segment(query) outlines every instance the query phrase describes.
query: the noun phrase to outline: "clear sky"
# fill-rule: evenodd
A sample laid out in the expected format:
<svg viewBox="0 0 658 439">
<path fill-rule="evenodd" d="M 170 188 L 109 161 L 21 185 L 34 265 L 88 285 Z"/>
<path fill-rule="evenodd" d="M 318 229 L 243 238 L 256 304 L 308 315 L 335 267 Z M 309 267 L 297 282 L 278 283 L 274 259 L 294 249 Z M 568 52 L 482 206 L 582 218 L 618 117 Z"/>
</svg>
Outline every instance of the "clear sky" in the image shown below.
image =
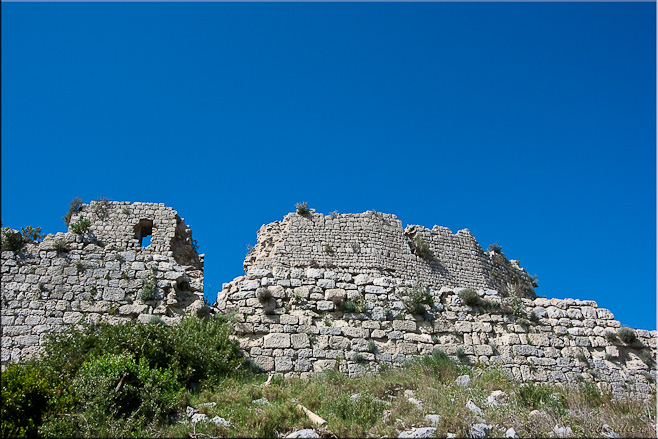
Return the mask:
<svg viewBox="0 0 658 439">
<path fill-rule="evenodd" d="M 537 293 L 546 297 L 592 299 L 612 311 L 625 326 L 656 329 L 656 3 L 159 3 L 2 3 L 2 116 L 1 213 L 4 226 L 41 226 L 48 234 L 66 230 L 62 218 L 75 195 L 87 202 L 102 195 L 118 201 L 162 202 L 176 209 L 191 227 L 205 255 L 206 293 L 212 300 L 223 284 L 241 274 L 247 243 L 254 244 L 260 225 L 279 220 L 301 200 L 321 212 L 357 213 L 372 209 L 397 215 L 403 223 L 469 229 L 484 248 L 497 241 L 505 254 L 539 277 Z"/>
</svg>

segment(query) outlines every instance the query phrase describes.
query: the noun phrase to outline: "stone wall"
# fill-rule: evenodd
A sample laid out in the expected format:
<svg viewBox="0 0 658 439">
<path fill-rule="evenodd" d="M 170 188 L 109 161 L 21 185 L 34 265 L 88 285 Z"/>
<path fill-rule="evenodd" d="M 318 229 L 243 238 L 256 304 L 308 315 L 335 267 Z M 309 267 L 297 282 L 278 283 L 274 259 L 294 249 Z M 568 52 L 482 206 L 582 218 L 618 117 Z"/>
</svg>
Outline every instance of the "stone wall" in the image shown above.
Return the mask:
<svg viewBox="0 0 658 439">
<path fill-rule="evenodd" d="M 449 229 L 436 226 L 431 230 L 418 226 L 408 226 L 405 230 L 395 216 L 375 212 L 325 216 L 311 211 L 308 215 L 289 214 L 282 221 L 262 226 L 258 233 L 258 243 L 244 262 L 246 274 L 224 285 L 215 305 L 217 311 L 234 313 L 236 334 L 242 346 L 265 371 L 300 376 L 333 368 L 349 374 L 358 374 L 378 368 L 382 363 L 397 365 L 417 355 L 429 354 L 438 348 L 472 363 L 494 364 L 509 370 L 517 379 L 544 382 L 571 382 L 579 380 L 592 380 L 621 394 L 649 395 L 657 371 L 640 359 L 640 355 L 654 357 L 658 331 L 635 330 L 637 340 L 629 344 L 614 338 L 621 326 L 609 310 L 598 308 L 594 301 L 536 298 L 531 279 L 515 261 L 509 261 L 498 250 L 485 253 L 467 229 L 452 235 Z M 466 288 L 476 290 L 488 306 L 470 307 L 462 303 L 458 293 Z M 431 302 L 412 312 L 412 292 L 423 291 L 423 285 L 430 292 Z M 430 244 L 431 258 L 423 258 L 414 252 L 414 239 L 417 235 Z"/>
<path fill-rule="evenodd" d="M 531 277 L 515 263 L 498 251 L 485 252 L 466 229 L 454 234 L 447 228 L 406 227 L 393 215 L 372 213 L 325 216 L 311 211 L 307 215 L 289 214 L 282 221 L 262 226 L 258 233 L 258 243 L 244 261 L 246 275 L 224 284 L 212 311 L 203 301 L 203 255 L 197 254 L 190 229 L 174 210 L 161 204 L 97 201 L 80 207 L 72 216 L 71 225 L 90 221 L 89 229 L 82 235 L 70 232 L 47 236 L 41 243 L 27 244 L 20 252 L 2 251 L 2 305 L 0 314 L 2 333 L 2 363 L 23 360 L 39 352 L 47 334 L 84 321 L 118 323 L 136 319 L 145 322 L 157 317 L 174 324 L 184 313 L 234 313 L 235 333 L 245 351 L 268 372 L 302 376 L 332 368 L 351 374 L 360 374 L 387 364 L 395 365 L 438 349 L 472 363 L 494 364 L 509 370 L 517 379 L 559 383 L 590 379 L 619 393 L 648 397 L 657 370 L 644 364 L 655 353 L 658 333 L 635 329 L 637 340 L 627 343 L 613 337 L 622 326 L 607 309 L 598 308 L 594 301 L 536 298 Z M 487 306 L 469 307 L 458 296 L 466 288 L 476 290 Z M 413 307 L 413 294 L 427 292 L 428 303 Z M 420 252 L 418 245 L 427 242 L 429 253 Z"/>
<path fill-rule="evenodd" d="M 535 298 L 533 282 L 529 275 L 513 261 L 509 261 L 499 253 L 490 252 L 485 253 L 471 233 L 466 228 L 454 234 L 446 227 L 435 226 L 431 229 L 413 225 L 403 229 L 401 221 L 394 215 L 371 211 L 360 214 L 342 214 L 322 215 L 311 210 L 307 215 L 289 214 L 281 221 L 262 226 L 258 233 L 258 242 L 251 254 L 247 256 L 244 264 L 245 272 L 252 268 L 268 268 L 324 267 L 343 272 L 369 274 L 375 276 L 389 276 L 435 285 L 495 289 L 505 294 L 517 289 L 529 298 Z M 429 255 L 423 258 L 416 249 L 418 240 L 428 243 Z"/>
<path fill-rule="evenodd" d="M 216 304 L 218 311 L 235 313 L 235 330 L 242 347 L 265 371 L 302 376 L 328 369 L 337 369 L 351 375 L 373 370 L 382 364 L 399 365 L 415 356 L 432 353 L 438 347 L 451 356 L 463 353 L 463 360 L 472 363 L 493 364 L 509 370 L 517 379 L 544 382 L 573 382 L 579 380 L 592 380 L 619 393 L 650 396 L 650 381 L 656 379 L 656 369 L 648 367 L 638 356 L 644 351 L 654 356 L 658 332 L 636 329 L 637 341 L 627 344 L 619 340 L 609 341 L 605 334 L 616 334 L 621 325 L 609 310 L 598 307 L 594 300 L 524 299 L 500 296 L 497 291 L 480 289 L 478 293 L 491 303 L 496 301 L 501 307 L 470 307 L 463 304 L 458 294 L 463 288 L 429 287 L 433 305 L 426 305 L 422 315 L 410 313 L 407 308 L 415 282 L 389 276 L 375 277 L 365 274 L 351 274 L 323 268 L 300 268 L 272 270 L 259 267 L 225 285 Z"/>
<path fill-rule="evenodd" d="M 95 322 L 102 320 L 114 323 L 137 319 L 145 323 L 156 316 L 173 323 L 186 313 L 208 313 L 203 297 L 203 257 L 195 251 L 189 228 L 174 210 L 159 203 L 93 202 L 89 205 L 83 205 L 73 214 L 70 224 L 78 223 L 83 218 L 91 220 L 89 231 L 81 235 L 70 232 L 46 236 L 43 242 L 28 244 L 18 252 L 2 251 L 2 305 L 0 314 L 2 333 L 2 363 L 24 360 L 38 352 L 47 334 L 60 331 L 69 325 L 84 321 Z M 142 247 L 140 242 L 144 224 L 148 225 L 152 237 L 150 245 Z"/>
</svg>

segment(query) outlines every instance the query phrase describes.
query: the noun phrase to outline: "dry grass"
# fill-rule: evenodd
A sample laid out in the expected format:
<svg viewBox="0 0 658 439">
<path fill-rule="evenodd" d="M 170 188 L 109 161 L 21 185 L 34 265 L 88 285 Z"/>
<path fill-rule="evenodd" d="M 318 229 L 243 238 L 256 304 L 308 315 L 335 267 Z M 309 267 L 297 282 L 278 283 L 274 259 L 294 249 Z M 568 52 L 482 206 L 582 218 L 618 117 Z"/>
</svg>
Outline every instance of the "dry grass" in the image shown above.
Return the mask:
<svg viewBox="0 0 658 439">
<path fill-rule="evenodd" d="M 465 406 L 470 399 L 484 412 L 484 422 L 495 426 L 489 437 L 505 437 L 506 428 L 513 427 L 521 437 L 552 437 L 554 426 L 570 426 L 575 437 L 601 437 L 603 423 L 607 424 L 623 437 L 655 437 L 655 392 L 654 401 L 614 400 L 610 394 L 601 393 L 594 385 L 583 384 L 578 388 L 565 389 L 555 386 L 523 387 L 497 368 L 467 368 L 440 355 L 424 358 L 403 368 L 386 370 L 375 375 L 349 378 L 332 370 L 308 380 L 275 378 L 269 387 L 258 388 L 264 377 L 244 381 L 228 380 L 211 390 L 192 396 L 189 404 L 197 408 L 203 402 L 216 402 L 214 407 L 202 407 L 200 411 L 211 418 L 217 415 L 230 421 L 234 427 L 227 428 L 204 422 L 197 425 L 196 432 L 218 437 L 275 437 L 300 429 L 313 427 L 311 422 L 296 406 L 301 404 L 328 421 L 323 429 L 341 437 L 393 437 L 410 428 L 428 426 L 423 417 L 429 413 L 440 414 L 440 421 L 437 427 L 437 437 L 445 437 L 447 433 L 456 433 L 458 437 L 465 437 L 471 425 L 482 421 Z M 168 437 L 187 437 L 193 426 L 179 424 L 163 428 L 158 434 Z M 507 403 L 492 407 L 487 406 L 487 397 L 495 390 L 503 390 L 508 396 Z M 467 373 L 473 378 L 468 388 L 456 386 L 455 377 Z M 412 390 L 416 399 L 422 402 L 421 409 L 407 399 L 404 390 Z M 270 404 L 252 403 L 265 397 Z M 358 393 L 361 397 L 349 398 Z"/>
</svg>

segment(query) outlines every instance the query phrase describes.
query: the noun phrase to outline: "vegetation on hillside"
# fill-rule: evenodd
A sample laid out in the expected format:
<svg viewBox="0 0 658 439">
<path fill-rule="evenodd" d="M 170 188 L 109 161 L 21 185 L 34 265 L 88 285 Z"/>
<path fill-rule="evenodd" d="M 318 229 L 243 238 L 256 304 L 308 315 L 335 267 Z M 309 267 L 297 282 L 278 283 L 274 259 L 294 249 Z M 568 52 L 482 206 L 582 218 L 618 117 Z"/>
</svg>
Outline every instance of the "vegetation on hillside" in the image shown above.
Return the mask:
<svg viewBox="0 0 658 439">
<path fill-rule="evenodd" d="M 52 336 L 41 359 L 18 365 L 9 365 L 2 375 L 1 437 L 79 437 L 274 437 L 314 426 L 305 413 L 297 407 L 301 404 L 327 421 L 318 431 L 342 437 L 393 437 L 413 427 L 431 426 L 425 417 L 429 414 L 438 414 L 437 438 L 452 433 L 464 438 L 474 423 L 485 422 L 493 426 L 491 437 L 504 437 L 507 428 L 513 427 L 520 437 L 549 437 L 556 426 L 569 426 L 576 437 L 601 437 L 605 423 L 623 437 L 655 437 L 656 406 L 651 401 L 619 400 L 588 382 L 567 390 L 559 387 L 519 384 L 499 368 L 462 365 L 439 350 L 410 362 L 402 368 L 384 368 L 375 374 L 350 378 L 332 369 L 309 379 L 284 379 L 276 377 L 263 386 L 268 376 L 260 373 L 242 356 L 237 343 L 229 337 L 232 325 L 222 318 L 202 319 L 190 317 L 174 328 L 155 322 L 144 325 L 137 323 L 113 326 L 101 324 Z M 489 405 L 488 400 L 494 391 L 501 391 L 499 405 Z M 482 410 L 481 416 L 466 408 L 469 400 Z M 194 424 L 187 412 L 203 414 Z M 464 375 L 471 377 L 467 385 L 457 378 Z M 216 415 L 227 422 L 212 422 Z"/>
</svg>

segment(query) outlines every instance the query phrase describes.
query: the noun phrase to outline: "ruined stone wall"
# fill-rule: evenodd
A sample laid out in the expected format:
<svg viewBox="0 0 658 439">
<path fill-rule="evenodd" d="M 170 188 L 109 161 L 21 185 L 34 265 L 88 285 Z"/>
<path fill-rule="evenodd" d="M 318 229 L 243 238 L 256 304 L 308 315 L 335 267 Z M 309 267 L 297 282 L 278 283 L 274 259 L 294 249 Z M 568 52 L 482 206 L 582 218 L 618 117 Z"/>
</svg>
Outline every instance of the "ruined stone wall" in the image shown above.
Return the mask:
<svg viewBox="0 0 658 439">
<path fill-rule="evenodd" d="M 372 211 L 361 214 L 344 214 L 322 215 L 311 210 L 307 215 L 289 214 L 281 221 L 262 226 L 258 233 L 258 242 L 254 250 L 245 260 L 245 272 L 251 268 L 266 268 L 325 267 L 338 272 L 370 274 L 374 276 L 391 276 L 437 286 L 455 286 L 496 289 L 504 294 L 513 289 L 515 284 L 522 289 L 525 297 L 535 298 L 532 279 L 525 271 L 499 254 L 485 253 L 471 233 L 466 228 L 454 234 L 448 228 L 435 226 L 431 230 L 421 226 L 408 226 L 403 229 L 401 221 L 395 216 Z M 418 239 L 429 245 L 429 255 L 422 257 L 416 249 Z"/>
<path fill-rule="evenodd" d="M 628 345 L 620 340 L 608 341 L 606 333 L 616 334 L 621 325 L 609 310 L 598 308 L 594 301 L 568 299 L 564 300 L 539 298 L 532 300 L 501 296 L 494 290 L 480 290 L 479 294 L 491 302 L 500 303 L 500 308 L 469 307 L 463 304 L 458 295 L 462 288 L 429 288 L 433 303 L 420 315 L 411 313 L 406 306 L 415 282 L 391 276 L 374 277 L 367 274 L 351 274 L 323 268 L 264 269 L 259 267 L 225 285 L 215 305 L 220 312 L 234 313 L 236 334 L 243 348 L 264 370 L 293 376 L 333 369 L 352 375 L 374 370 L 382 364 L 398 365 L 418 355 L 430 354 L 438 347 L 451 356 L 463 353 L 464 361 L 496 365 L 508 370 L 520 381 L 555 382 L 559 383 L 591 380 L 620 394 L 635 394 L 642 397 L 650 397 L 650 382 L 656 378 L 656 369 L 648 367 L 638 356 L 644 351 L 654 357 L 658 331 L 635 330 L 638 340 Z M 344 311 L 348 301 L 362 309 L 355 312 Z"/>
<path fill-rule="evenodd" d="M 236 334 L 242 346 L 265 371 L 293 375 L 302 375 L 334 368 L 351 375 L 375 369 L 383 363 L 395 365 L 438 348 L 451 355 L 462 353 L 466 361 L 497 365 L 509 370 L 517 379 L 544 382 L 571 382 L 579 380 L 592 380 L 621 394 L 649 395 L 651 381 L 656 379 L 656 370 L 640 359 L 640 355 L 654 357 L 658 333 L 636 329 L 637 341 L 628 344 L 612 337 L 622 327 L 609 310 L 600 308 L 592 301 L 535 298 L 532 280 L 522 268 L 498 251 L 484 252 L 467 229 L 454 234 L 449 229 L 436 226 L 431 230 L 418 226 L 404 228 L 396 216 L 373 212 L 324 216 L 311 211 L 308 215 L 289 214 L 281 221 L 262 226 L 258 233 L 258 243 L 244 262 L 246 274 L 224 285 L 217 297 L 216 310 L 234 314 Z M 411 311 L 411 292 L 425 285 L 431 294 L 431 305 L 424 305 L 422 315 Z M 474 289 L 492 305 L 487 308 L 465 306 L 457 294 L 465 288 Z M 430 258 L 421 257 L 414 249 L 417 235 L 429 244 Z"/>
<path fill-rule="evenodd" d="M 80 235 L 71 232 L 48 235 L 41 243 L 28 244 L 18 252 L 2 251 L 2 304 L 0 313 L 2 333 L 2 363 L 24 360 L 38 352 L 47 334 L 60 331 L 69 325 L 84 321 L 117 323 L 135 319 L 145 322 L 157 316 L 168 322 L 174 322 L 186 313 L 203 313 L 208 311 L 203 298 L 203 257 L 194 250 L 190 229 L 174 210 L 159 203 L 93 202 L 89 205 L 84 205 L 72 216 L 70 224 L 78 223 L 83 217 L 92 221 L 87 233 Z M 141 222 L 151 224 L 152 241 L 149 246 L 143 248 L 135 234 Z"/>
</svg>

